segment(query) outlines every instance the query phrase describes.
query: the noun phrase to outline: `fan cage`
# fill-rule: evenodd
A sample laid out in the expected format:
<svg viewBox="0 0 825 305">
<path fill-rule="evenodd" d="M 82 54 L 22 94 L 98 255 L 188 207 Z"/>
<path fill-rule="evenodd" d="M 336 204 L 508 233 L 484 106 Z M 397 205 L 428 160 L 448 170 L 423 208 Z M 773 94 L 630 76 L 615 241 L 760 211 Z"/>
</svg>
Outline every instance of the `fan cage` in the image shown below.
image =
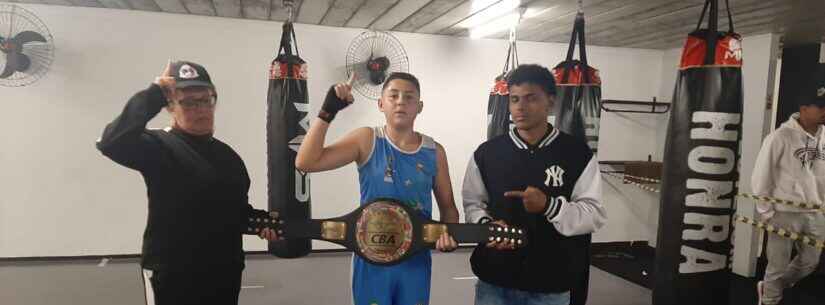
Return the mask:
<svg viewBox="0 0 825 305">
<path fill-rule="evenodd" d="M 369 80 L 367 66 L 367 62 L 372 54 L 374 59 L 385 55 L 391 63 L 386 72 L 388 77 L 393 72 L 409 72 L 409 61 L 405 50 L 399 40 L 394 36 L 388 32 L 380 31 L 367 31 L 362 33 L 353 40 L 348 49 L 346 59 L 347 76 L 350 77 L 354 72 L 357 76 L 353 83 L 353 86 L 356 92 L 369 99 L 376 100 L 380 97 L 383 84 L 374 84 Z"/>
<path fill-rule="evenodd" d="M 43 22 L 35 15 L 31 12 L 19 6 L 10 4 L 0 4 L 0 36 L 6 38 L 10 38 L 23 31 L 33 31 L 42 35 L 46 39 L 46 43 L 38 42 L 31 42 L 23 45 L 22 53 L 28 56 L 31 61 L 31 65 L 25 73 L 16 72 L 7 78 L 0 80 L 0 86 L 11 87 L 17 87 L 29 85 L 41 79 L 49 70 L 54 59 L 54 45 L 53 38 L 50 32 Z M 6 63 L 6 59 L 4 54 L 0 53 L 0 71 L 4 70 Z"/>
</svg>

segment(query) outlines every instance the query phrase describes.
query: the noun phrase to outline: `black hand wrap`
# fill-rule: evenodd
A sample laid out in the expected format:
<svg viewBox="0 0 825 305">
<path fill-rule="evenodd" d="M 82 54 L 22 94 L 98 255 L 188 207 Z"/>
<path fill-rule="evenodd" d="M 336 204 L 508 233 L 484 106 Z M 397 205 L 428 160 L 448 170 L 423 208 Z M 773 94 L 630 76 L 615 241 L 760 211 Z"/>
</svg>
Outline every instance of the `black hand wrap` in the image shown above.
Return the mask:
<svg viewBox="0 0 825 305">
<path fill-rule="evenodd" d="M 331 122 L 339 111 L 347 107 L 350 103 L 346 101 L 339 98 L 336 94 L 334 86 L 332 86 L 328 91 L 323 104 L 321 110 L 317 116 L 328 123 L 332 123 Z"/>
</svg>

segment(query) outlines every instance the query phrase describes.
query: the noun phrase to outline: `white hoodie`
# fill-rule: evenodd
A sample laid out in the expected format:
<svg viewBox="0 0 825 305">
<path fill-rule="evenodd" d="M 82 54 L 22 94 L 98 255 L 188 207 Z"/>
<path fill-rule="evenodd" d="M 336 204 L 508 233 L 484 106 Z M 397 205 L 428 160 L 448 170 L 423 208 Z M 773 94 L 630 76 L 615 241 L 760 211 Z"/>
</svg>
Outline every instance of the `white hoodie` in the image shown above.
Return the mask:
<svg viewBox="0 0 825 305">
<path fill-rule="evenodd" d="M 815 136 L 808 134 L 801 126 L 798 121 L 799 114 L 795 113 L 784 123 L 765 138 L 757 158 L 751 179 L 752 189 L 755 195 L 764 196 L 800 202 L 823 204 L 825 200 L 825 128 L 819 127 Z M 797 212 L 811 211 L 791 206 L 758 202 L 757 211 L 763 214 L 774 211 Z"/>
</svg>

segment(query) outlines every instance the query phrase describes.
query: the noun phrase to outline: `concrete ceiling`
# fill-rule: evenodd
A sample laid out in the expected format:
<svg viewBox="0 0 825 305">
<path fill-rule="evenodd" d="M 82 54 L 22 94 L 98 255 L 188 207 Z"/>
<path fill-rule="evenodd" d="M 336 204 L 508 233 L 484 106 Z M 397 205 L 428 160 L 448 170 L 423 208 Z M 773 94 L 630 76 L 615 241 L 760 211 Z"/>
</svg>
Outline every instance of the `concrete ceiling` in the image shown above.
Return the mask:
<svg viewBox="0 0 825 305">
<path fill-rule="evenodd" d="M 502 0 L 474 0 L 448 0 L 296 0 L 295 23 L 331 26 L 458 36 L 468 36 L 468 30 L 458 26 L 460 22 L 482 12 L 487 6 L 477 4 L 493 5 Z M 695 28 L 705 0 L 583 0 L 583 8 L 587 22 L 586 35 L 588 45 L 661 49 L 679 47 L 687 34 Z M 729 0 L 736 31 L 745 36 L 766 33 L 786 33 L 794 41 L 821 39 L 825 33 L 825 0 Z M 280 0 L 2 0 L 8 2 L 71 6 L 94 7 L 278 21 L 287 20 L 287 10 Z M 518 40 L 549 42 L 568 42 L 574 18 L 578 9 L 578 0 L 522 0 L 521 5 L 532 12 L 542 12 L 537 16 L 523 19 L 518 29 Z M 727 29 L 728 21 L 720 14 L 720 29 Z M 503 33 L 493 38 L 505 38 Z"/>
</svg>

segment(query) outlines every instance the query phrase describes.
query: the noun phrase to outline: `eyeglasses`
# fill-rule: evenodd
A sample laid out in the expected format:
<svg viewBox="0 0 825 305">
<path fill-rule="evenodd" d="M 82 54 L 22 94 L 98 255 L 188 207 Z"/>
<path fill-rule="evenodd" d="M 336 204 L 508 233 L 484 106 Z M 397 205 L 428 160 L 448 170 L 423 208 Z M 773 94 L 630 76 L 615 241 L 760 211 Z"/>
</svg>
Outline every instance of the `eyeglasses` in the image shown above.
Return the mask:
<svg viewBox="0 0 825 305">
<path fill-rule="evenodd" d="M 184 108 L 191 109 L 202 107 L 208 108 L 216 106 L 217 101 L 217 97 L 213 95 L 214 96 L 209 96 L 205 98 L 195 98 L 185 99 L 178 101 L 178 104 Z"/>
</svg>

